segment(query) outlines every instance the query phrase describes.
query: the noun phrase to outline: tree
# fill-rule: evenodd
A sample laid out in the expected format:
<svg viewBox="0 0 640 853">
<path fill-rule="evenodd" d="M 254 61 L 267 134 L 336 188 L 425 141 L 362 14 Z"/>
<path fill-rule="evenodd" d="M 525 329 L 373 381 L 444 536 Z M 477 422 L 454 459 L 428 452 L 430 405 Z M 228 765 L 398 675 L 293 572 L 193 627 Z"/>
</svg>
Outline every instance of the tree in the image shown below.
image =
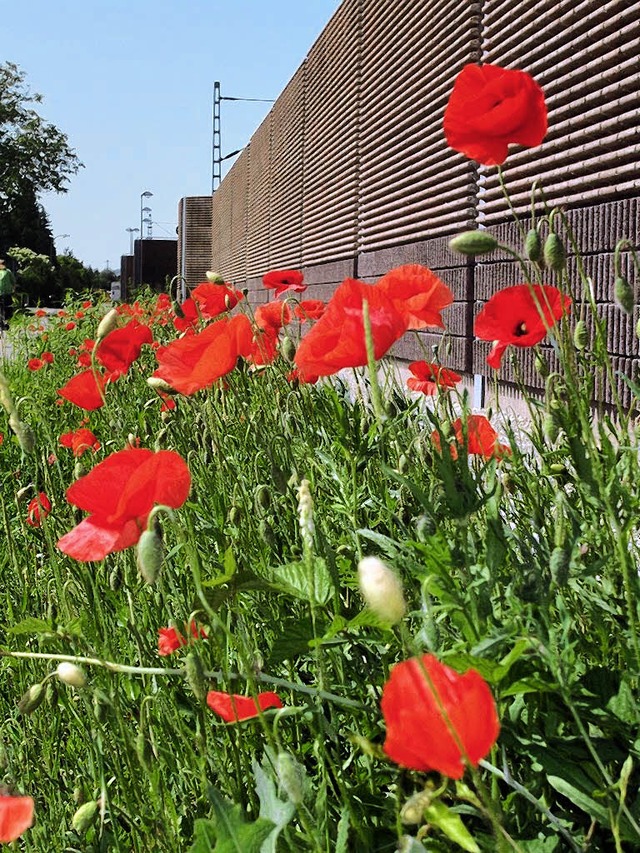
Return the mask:
<svg viewBox="0 0 640 853">
<path fill-rule="evenodd" d="M 13 62 L 0 63 L 0 215 L 13 207 L 14 201 L 28 191 L 36 195 L 45 191 L 66 192 L 68 179 L 82 166 L 74 150 L 69 146 L 67 136 L 55 126 L 42 118 L 33 106 L 42 102 L 42 96 L 29 90 L 24 72 Z"/>
<path fill-rule="evenodd" d="M 0 208 L 0 257 L 6 258 L 8 249 L 12 247 L 23 247 L 28 248 L 38 253 L 52 257 L 54 252 L 54 246 L 50 223 L 47 215 L 42 205 L 38 203 L 35 193 L 32 188 L 26 186 L 21 195 L 15 198 L 8 209 L 4 211 Z"/>
</svg>

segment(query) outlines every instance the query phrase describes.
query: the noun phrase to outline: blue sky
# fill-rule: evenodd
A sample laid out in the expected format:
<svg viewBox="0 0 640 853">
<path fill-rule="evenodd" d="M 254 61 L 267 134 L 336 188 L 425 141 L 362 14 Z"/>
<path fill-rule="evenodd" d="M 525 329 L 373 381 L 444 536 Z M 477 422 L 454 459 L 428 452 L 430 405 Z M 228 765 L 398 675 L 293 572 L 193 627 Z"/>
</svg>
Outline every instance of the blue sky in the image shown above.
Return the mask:
<svg viewBox="0 0 640 853">
<path fill-rule="evenodd" d="M 0 61 L 13 61 L 25 71 L 32 90 L 44 96 L 38 112 L 65 132 L 85 167 L 71 181 L 66 195 L 47 195 L 41 199 L 50 216 L 58 253 L 68 248 L 81 260 L 95 267 L 119 267 L 120 255 L 129 252 L 129 236 L 124 229 L 140 225 L 140 195 L 145 189 L 154 193 L 146 203 L 152 208 L 153 237 L 175 237 L 178 201 L 182 196 L 209 194 L 211 186 L 213 82 L 219 79 L 222 95 L 252 98 L 277 98 L 338 6 L 339 0 L 120 0 L 6 0 L 2 4 Z M 244 147 L 271 105 L 223 101 L 221 109 L 222 154 Z"/>
</svg>

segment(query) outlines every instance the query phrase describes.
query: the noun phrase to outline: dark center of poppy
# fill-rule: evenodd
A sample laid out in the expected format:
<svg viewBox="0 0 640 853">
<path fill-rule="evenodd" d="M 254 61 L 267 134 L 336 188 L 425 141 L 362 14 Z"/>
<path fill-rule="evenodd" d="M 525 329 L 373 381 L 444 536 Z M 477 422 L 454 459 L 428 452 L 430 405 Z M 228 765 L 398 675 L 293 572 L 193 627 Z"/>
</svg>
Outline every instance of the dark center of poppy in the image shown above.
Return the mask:
<svg viewBox="0 0 640 853">
<path fill-rule="evenodd" d="M 514 335 L 517 337 L 523 336 L 527 334 L 528 330 L 525 322 L 523 321 L 517 325 L 514 331 Z"/>
</svg>

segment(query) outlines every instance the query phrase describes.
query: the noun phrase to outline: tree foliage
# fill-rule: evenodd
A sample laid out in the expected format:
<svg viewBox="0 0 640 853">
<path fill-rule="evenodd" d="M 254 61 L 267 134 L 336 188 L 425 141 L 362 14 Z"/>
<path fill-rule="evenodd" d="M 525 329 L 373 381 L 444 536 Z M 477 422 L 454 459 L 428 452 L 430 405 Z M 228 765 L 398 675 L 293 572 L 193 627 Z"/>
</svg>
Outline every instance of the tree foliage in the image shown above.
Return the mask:
<svg viewBox="0 0 640 853">
<path fill-rule="evenodd" d="M 50 191 L 65 192 L 68 180 L 82 166 L 75 152 L 69 145 L 67 135 L 40 116 L 34 106 L 42 103 L 42 96 L 31 91 L 26 81 L 26 74 L 15 63 L 7 62 L 0 65 L 0 205 L 6 208 L 11 207 L 14 200 L 27 192 L 37 193 Z"/>
</svg>

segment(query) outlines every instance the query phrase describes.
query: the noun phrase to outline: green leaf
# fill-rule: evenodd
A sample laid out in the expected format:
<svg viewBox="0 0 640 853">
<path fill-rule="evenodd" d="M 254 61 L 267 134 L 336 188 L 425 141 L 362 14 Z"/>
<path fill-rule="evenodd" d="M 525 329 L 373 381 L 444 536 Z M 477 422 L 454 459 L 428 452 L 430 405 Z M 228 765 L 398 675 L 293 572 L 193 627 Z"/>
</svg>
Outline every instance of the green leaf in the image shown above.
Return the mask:
<svg viewBox="0 0 640 853">
<path fill-rule="evenodd" d="M 356 531 L 357 534 L 373 542 L 390 558 L 397 558 L 401 551 L 398 543 L 394 540 L 373 530 L 361 528 Z"/>
<path fill-rule="evenodd" d="M 605 827 L 609 825 L 609 814 L 607 808 L 582 791 L 578 789 L 561 777 L 552 775 L 548 775 L 547 780 L 552 787 L 568 799 L 575 805 Z"/>
<path fill-rule="evenodd" d="M 425 809 L 424 814 L 426 820 L 433 826 L 437 827 L 440 831 L 457 844 L 463 849 L 469 853 L 480 853 L 480 848 L 464 825 L 459 815 L 451 810 L 443 803 L 439 800 L 435 800 Z"/>
<path fill-rule="evenodd" d="M 255 821 L 247 822 L 240 806 L 227 801 L 214 788 L 209 788 L 209 796 L 213 805 L 214 815 L 213 819 L 200 819 L 195 822 L 195 839 L 189 853 L 260 853 L 262 845 L 273 830 L 275 825 L 272 821 L 260 817 Z"/>
<path fill-rule="evenodd" d="M 275 783 L 267 772 L 271 767 L 266 757 L 262 760 L 262 766 L 254 759 L 252 763 L 255 780 L 255 787 L 260 803 L 260 818 L 266 819 L 274 824 L 273 830 L 262 844 L 260 853 L 276 853 L 278 835 L 282 830 L 292 819 L 296 810 L 295 803 L 280 800 L 277 795 Z"/>
<path fill-rule="evenodd" d="M 271 569 L 274 576 L 274 585 L 283 591 L 297 598 L 307 601 L 312 601 L 322 606 L 328 603 L 334 593 L 334 584 L 326 563 L 322 558 L 314 557 L 311 571 L 305 563 L 297 562 L 290 563 Z"/>
<path fill-rule="evenodd" d="M 27 617 L 13 626 L 6 628 L 7 633 L 15 635 L 28 634 L 54 634 L 55 630 L 51 624 L 45 620 L 33 617 Z"/>
<path fill-rule="evenodd" d="M 313 627 L 310 618 L 303 618 L 299 619 L 287 619 L 280 623 L 278 627 L 280 633 L 275 639 L 269 655 L 270 664 L 279 663 L 285 660 L 291 660 L 310 651 L 310 641 L 314 639 Z"/>
<path fill-rule="evenodd" d="M 204 581 L 202 585 L 209 588 L 215 587 L 229 582 L 234 576 L 237 570 L 237 566 L 231 546 L 225 552 L 223 562 L 224 573 L 221 575 L 211 579 Z"/>
<path fill-rule="evenodd" d="M 350 815 L 348 807 L 344 806 L 342 810 L 340 819 L 338 825 L 336 844 L 334 849 L 336 853 L 349 853 L 348 844 L 348 836 L 350 821 Z"/>
</svg>

